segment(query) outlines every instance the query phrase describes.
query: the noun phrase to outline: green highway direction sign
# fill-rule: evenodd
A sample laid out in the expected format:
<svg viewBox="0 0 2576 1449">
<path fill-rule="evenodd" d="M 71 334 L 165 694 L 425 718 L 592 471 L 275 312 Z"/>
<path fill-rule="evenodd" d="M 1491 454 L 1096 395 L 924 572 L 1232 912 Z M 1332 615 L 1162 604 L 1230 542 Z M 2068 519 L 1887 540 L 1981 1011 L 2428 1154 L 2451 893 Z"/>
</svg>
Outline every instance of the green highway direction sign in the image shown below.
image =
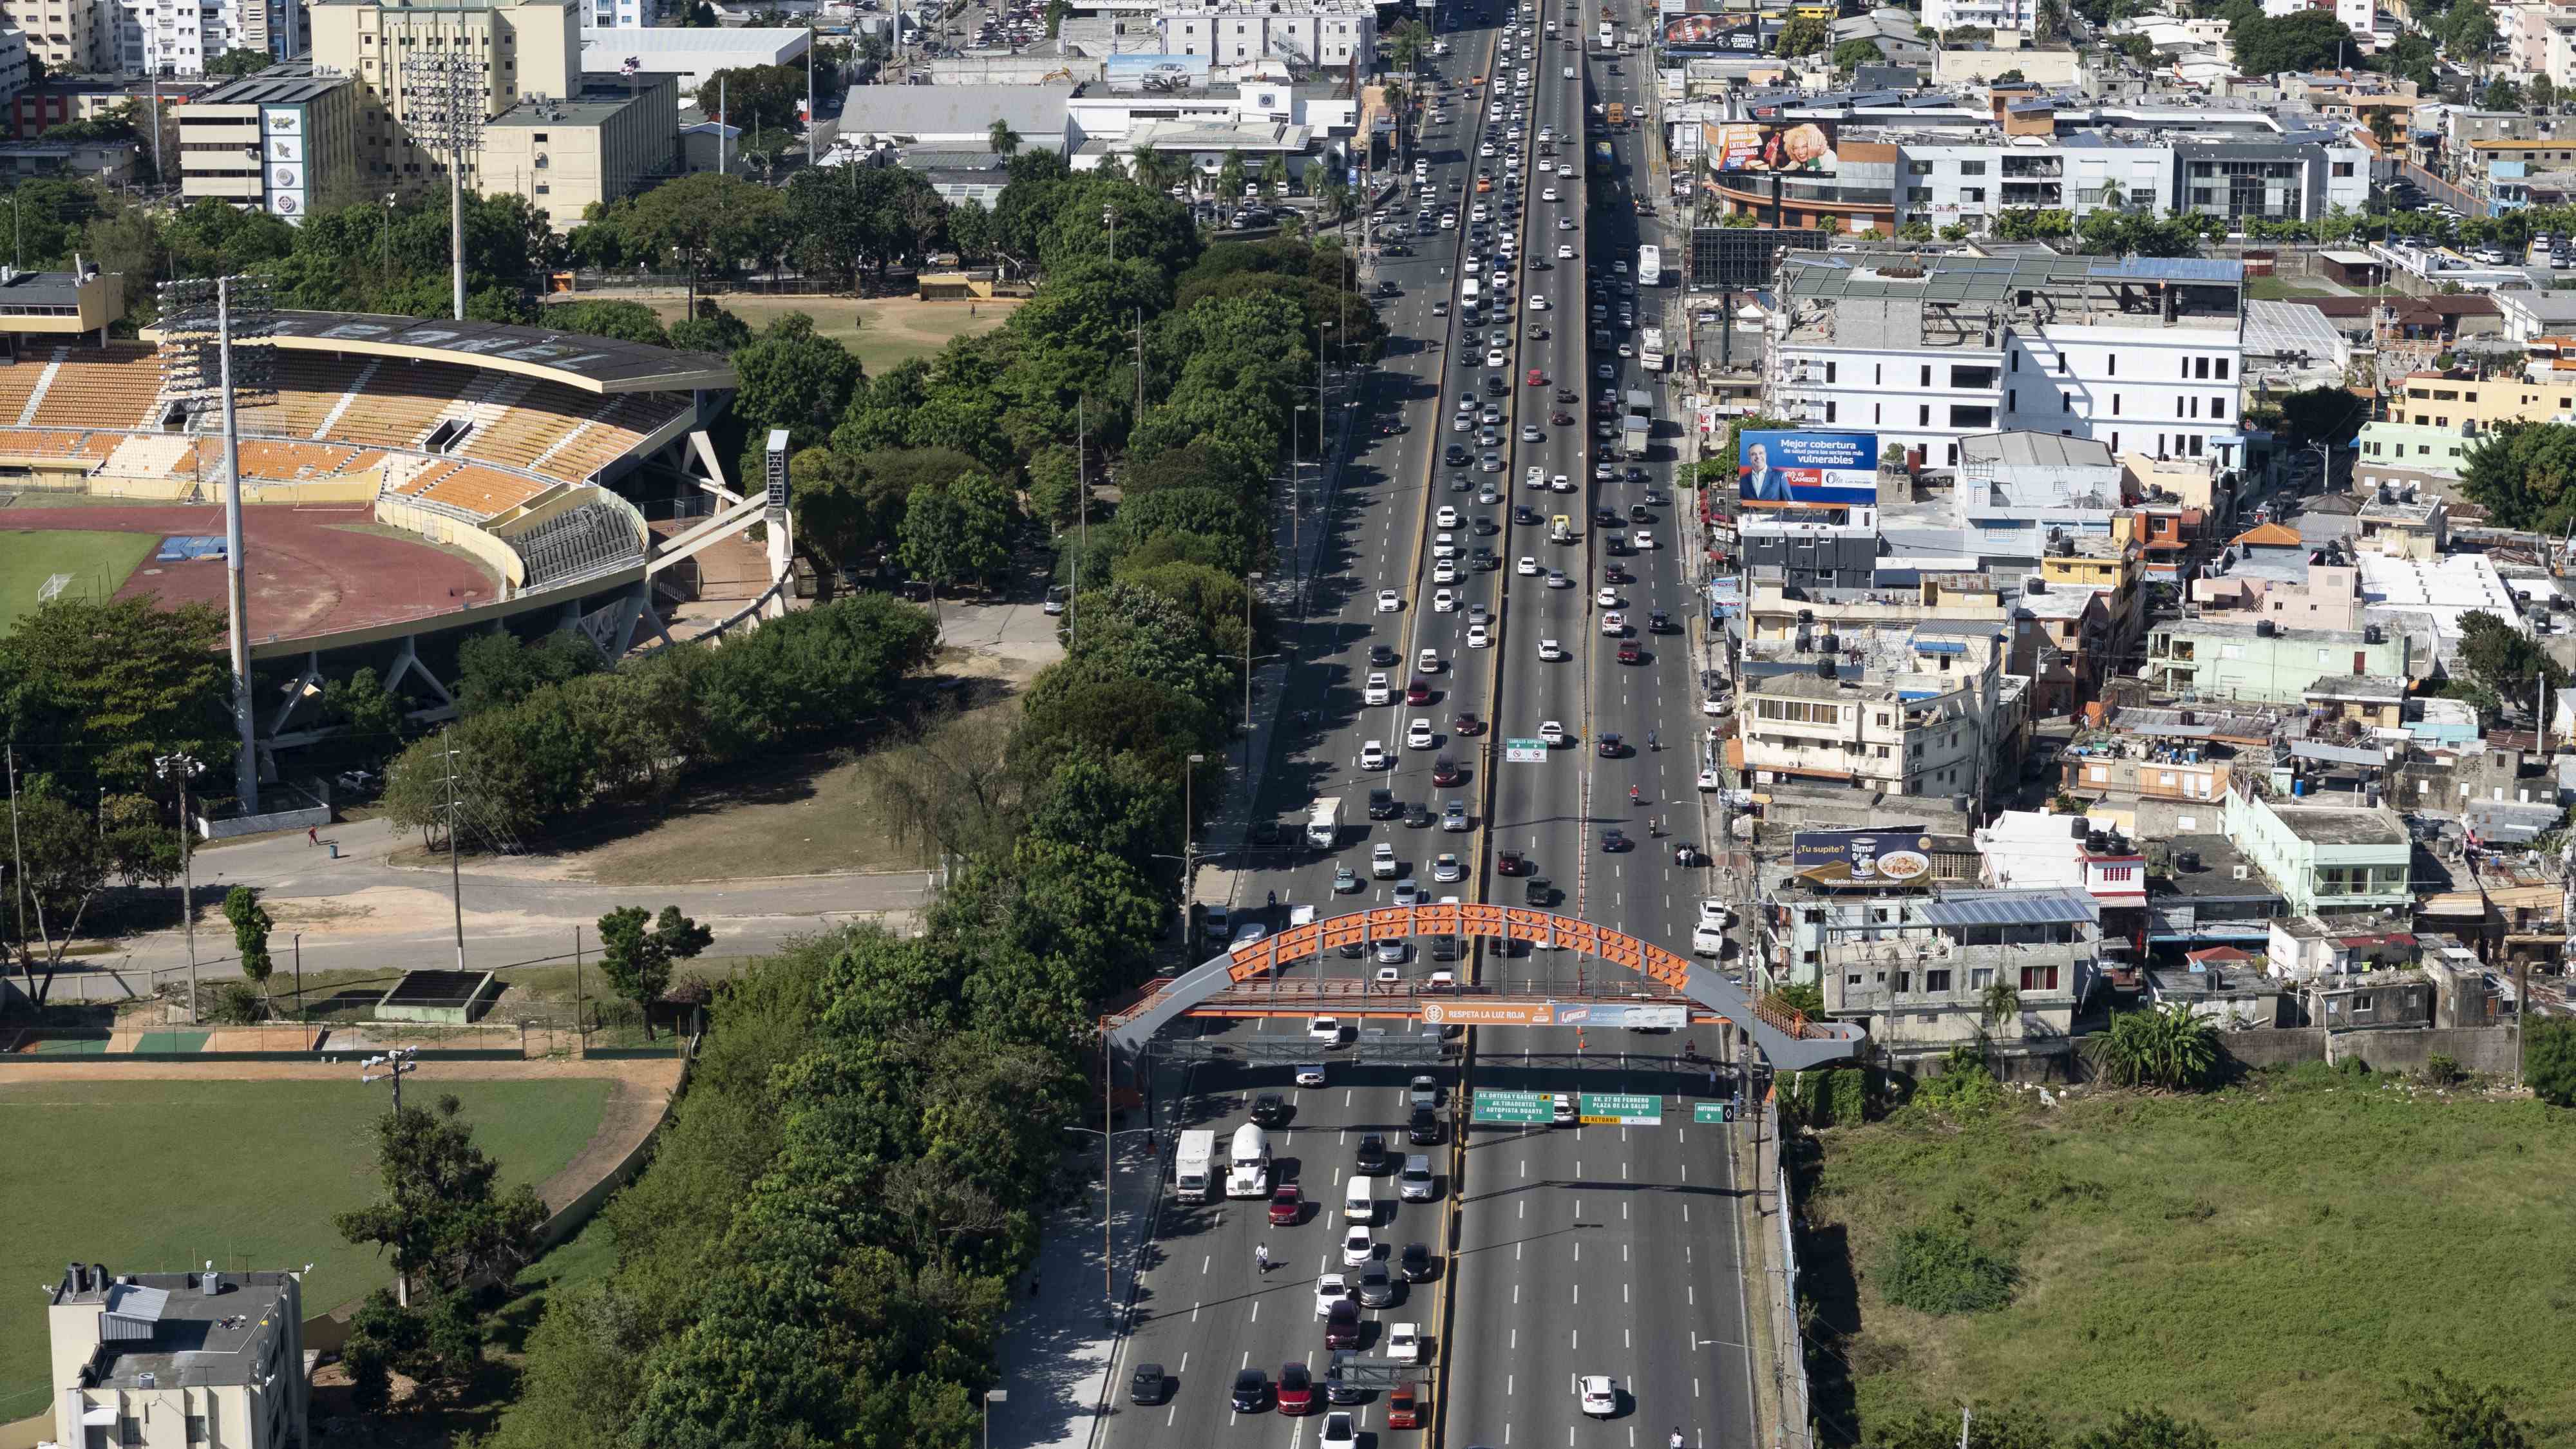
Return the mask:
<svg viewBox="0 0 2576 1449">
<path fill-rule="evenodd" d="M 1553 1094 L 1541 1092 L 1501 1091 L 1480 1088 L 1475 1091 L 1471 1114 L 1471 1123 L 1514 1125 L 1546 1125 L 1551 1122 Z"/>
<path fill-rule="evenodd" d="M 1544 740 L 1534 738 L 1509 738 L 1506 742 L 1505 761 L 1511 763 L 1543 763 L 1548 759 L 1549 750 Z"/>
<path fill-rule="evenodd" d="M 1699 1101 L 1694 1103 L 1693 1114 L 1693 1123 L 1726 1123 L 1729 1119 L 1729 1105 L 1722 1101 Z"/>
<path fill-rule="evenodd" d="M 1585 1124 L 1642 1125 L 1660 1125 L 1662 1118 L 1662 1099 L 1658 1096 L 1624 1094 L 1582 1093 L 1579 1100 L 1578 1119 Z"/>
</svg>

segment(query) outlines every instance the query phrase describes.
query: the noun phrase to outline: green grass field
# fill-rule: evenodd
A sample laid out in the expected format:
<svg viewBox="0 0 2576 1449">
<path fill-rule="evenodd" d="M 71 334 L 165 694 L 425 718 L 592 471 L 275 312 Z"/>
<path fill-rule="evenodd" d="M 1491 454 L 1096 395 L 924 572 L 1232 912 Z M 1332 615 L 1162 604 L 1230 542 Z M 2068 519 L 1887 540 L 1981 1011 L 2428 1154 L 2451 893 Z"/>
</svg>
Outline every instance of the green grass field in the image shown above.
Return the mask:
<svg viewBox="0 0 2576 1449">
<path fill-rule="evenodd" d="M 40 590 L 54 574 L 71 574 L 62 596 L 106 599 L 159 544 L 158 536 L 140 533 L 51 530 L 10 530 L 0 525 L 0 635 L 8 632 L 21 617 L 37 608 Z"/>
<path fill-rule="evenodd" d="M 0 1135 L 10 1166 L 0 1177 L 0 1218 L 13 1226 L 0 1245 L 0 1279 L 22 1285 L 0 1300 L 0 1423 L 44 1411 L 47 1340 L 38 1283 L 57 1280 L 68 1261 L 103 1262 L 112 1271 L 185 1269 L 212 1259 L 222 1267 L 269 1269 L 315 1265 L 304 1286 L 304 1310 L 314 1316 L 391 1280 L 374 1248 L 347 1245 L 332 1227 L 333 1216 L 376 1195 L 369 1126 L 389 1105 L 383 1086 L 361 1086 L 353 1068 L 347 1081 L 49 1083 L 14 1085 L 0 1075 Z M 604 1079 L 446 1083 L 432 1064 L 406 1085 L 416 1102 L 451 1092 L 460 1099 L 479 1145 L 502 1163 L 504 1184 L 541 1182 L 570 1163 L 597 1129 L 610 1084 Z"/>
<path fill-rule="evenodd" d="M 803 312 L 814 319 L 817 334 L 844 343 L 859 359 L 869 377 L 880 375 L 907 359 L 933 357 L 955 337 L 979 335 L 1002 325 L 1016 302 L 925 302 L 915 298 L 768 297 L 755 294 L 724 294 L 715 299 L 756 332 L 789 312 Z M 647 301 L 668 323 L 686 316 L 686 300 L 682 298 Z"/>
<path fill-rule="evenodd" d="M 2232 1449 L 2358 1444 L 2414 1428 L 2398 1386 L 2438 1368 L 2513 1389 L 2533 1443 L 2567 1443 L 2576 1431 L 2576 1381 L 2541 1354 L 2576 1305 L 2576 1265 L 2549 1249 L 2562 1238 L 2568 1185 L 2576 1180 L 2576 1114 L 2338 1077 L 2318 1066 L 2205 1098 L 2084 1098 L 2049 1112 L 2032 1105 L 1955 1131 L 1895 1120 L 1827 1133 L 1803 1274 L 1827 1321 L 1855 1333 L 1841 1345 L 1849 1388 L 1816 1378 L 1819 1415 L 1847 1443 L 1853 1416 L 1865 1427 L 1925 1404 L 1956 1418 L 1959 1404 L 2034 1406 L 2070 1432 L 2101 1425 L 2124 1406 L 2153 1403 L 2200 1420 Z M 2011 1305 L 1983 1315 L 1932 1317 L 1885 1303 L 1870 1286 L 1877 1253 L 1892 1232 L 1931 1222 L 1964 1222 L 1975 1238 L 2017 1250 L 2021 1280 Z"/>
</svg>

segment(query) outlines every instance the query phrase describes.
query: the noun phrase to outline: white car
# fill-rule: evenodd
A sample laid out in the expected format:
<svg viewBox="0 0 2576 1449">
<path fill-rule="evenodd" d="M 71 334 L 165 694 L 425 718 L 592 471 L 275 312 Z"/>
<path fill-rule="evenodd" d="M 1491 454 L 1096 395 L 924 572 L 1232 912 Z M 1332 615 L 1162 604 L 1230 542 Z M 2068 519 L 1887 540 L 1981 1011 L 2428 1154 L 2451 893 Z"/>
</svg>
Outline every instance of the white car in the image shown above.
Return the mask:
<svg viewBox="0 0 2576 1449">
<path fill-rule="evenodd" d="M 1438 650 L 1427 647 L 1420 650 L 1417 657 L 1417 671 L 1426 674 L 1439 673 L 1442 668 L 1442 663 Z"/>
<path fill-rule="evenodd" d="M 1605 609 L 1617 609 L 1621 604 L 1621 599 L 1614 588 L 1604 587 L 1596 592 L 1596 606 Z"/>
<path fill-rule="evenodd" d="M 1444 558 L 1435 562 L 1432 572 L 1432 581 L 1436 584 L 1448 584 L 1456 582 L 1458 574 L 1457 567 L 1453 560 Z"/>
<path fill-rule="evenodd" d="M 1315 1316 L 1319 1318 L 1327 1317 L 1333 1304 L 1352 1296 L 1346 1276 L 1336 1272 L 1328 1272 L 1319 1276 L 1315 1286 Z"/>
<path fill-rule="evenodd" d="M 1697 772 L 1697 788 L 1704 792 L 1716 791 L 1721 788 L 1719 773 L 1716 769 L 1703 769 Z"/>
<path fill-rule="evenodd" d="M 1559 259 L 1572 259 L 1575 255 L 1575 251 L 1571 244 L 1561 242 L 1556 249 L 1556 254 Z"/>
<path fill-rule="evenodd" d="M 1318 1449 L 1355 1449 L 1357 1439 L 1354 1414 L 1346 1410 L 1328 1411 L 1319 1434 Z"/>
<path fill-rule="evenodd" d="M 1567 589 L 1573 587 L 1573 580 L 1561 570 L 1551 570 L 1547 580 L 1547 586 L 1552 589 Z"/>
<path fill-rule="evenodd" d="M 1453 506 L 1444 506 L 1437 510 L 1435 517 L 1435 527 L 1442 529 L 1454 529 L 1461 525 L 1459 511 Z"/>
<path fill-rule="evenodd" d="M 1516 566 L 1516 572 L 1521 575 L 1529 576 L 1538 574 L 1540 570 L 1535 558 L 1530 556 L 1522 556 L 1517 559 Z"/>
<path fill-rule="evenodd" d="M 1409 722 L 1406 739 L 1406 748 L 1418 750 L 1427 750 L 1433 747 L 1436 738 L 1429 719 L 1418 717 Z"/>
<path fill-rule="evenodd" d="M 1575 78 L 1575 69 L 1571 66 L 1567 66 L 1562 68 L 1562 77 L 1569 80 Z"/>
<path fill-rule="evenodd" d="M 1342 1260 L 1346 1266 L 1359 1266 L 1369 1262 L 1375 1257 L 1375 1244 L 1370 1229 L 1365 1226 L 1353 1226 L 1346 1232 L 1342 1245 Z"/>
<path fill-rule="evenodd" d="M 1559 198 L 1557 190 L 1553 187 L 1547 187 L 1542 190 L 1540 200 L 1547 202 L 1556 202 Z"/>
<path fill-rule="evenodd" d="M 1380 590 L 1376 598 L 1376 612 L 1395 612 L 1401 609 L 1401 598 L 1396 590 Z"/>
<path fill-rule="evenodd" d="M 1363 691 L 1364 704 L 1370 706 L 1383 706 L 1391 703 L 1392 688 L 1385 673 L 1372 673 L 1367 676 Z"/>
<path fill-rule="evenodd" d="M 1539 656 L 1543 661 L 1556 662 L 1566 658 L 1566 654 L 1559 640 L 1549 638 L 1542 638 L 1539 644 Z"/>
<path fill-rule="evenodd" d="M 1558 217 L 1556 228 L 1561 231 L 1569 231 L 1574 229 L 1575 221 L 1571 216 Z"/>
<path fill-rule="evenodd" d="M 1562 178 L 1571 178 L 1575 175 L 1572 163 L 1560 161 L 1556 167 L 1556 174 Z"/>
<path fill-rule="evenodd" d="M 1453 533 L 1442 532 L 1435 535 L 1432 546 L 1432 554 L 1435 559 L 1455 558 L 1456 554 L 1456 541 Z"/>
<path fill-rule="evenodd" d="M 1390 768 L 1382 741 L 1368 740 L 1362 747 L 1360 758 L 1360 767 L 1367 771 L 1378 771 Z"/>
<path fill-rule="evenodd" d="M 1294 1081 L 1296 1086 L 1321 1088 L 1327 1084 L 1326 1067 L 1320 1063 L 1299 1065 L 1295 1070 Z"/>
<path fill-rule="evenodd" d="M 1482 649 L 1490 647 L 1492 637 L 1486 625 L 1470 625 L 1466 632 L 1466 647 L 1473 649 Z"/>
<path fill-rule="evenodd" d="M 1618 1397 L 1614 1381 L 1608 1376 L 1593 1375 L 1580 1377 L 1578 1388 L 1582 1412 L 1589 1417 L 1605 1418 L 1617 1413 Z"/>
<path fill-rule="evenodd" d="M 1698 927 L 1709 929 L 1724 929 L 1729 924 L 1730 912 L 1723 902 L 1713 899 L 1703 899 L 1698 904 Z"/>
<path fill-rule="evenodd" d="M 1310 1041 L 1326 1045 L 1338 1045 L 1342 1037 L 1342 1027 L 1336 1016 L 1317 1016 L 1310 1018 L 1307 1034 Z"/>
<path fill-rule="evenodd" d="M 1539 466 L 1532 466 L 1526 469 L 1525 478 L 1528 486 L 1536 488 L 1544 488 L 1546 484 L 1546 474 L 1543 468 Z"/>
<path fill-rule="evenodd" d="M 1653 549 L 1657 546 L 1653 532 L 1647 529 L 1636 529 L 1633 534 L 1633 544 L 1640 551 Z"/>
<path fill-rule="evenodd" d="M 1552 747 L 1564 745 L 1568 737 L 1561 723 L 1550 719 L 1542 723 L 1539 734 L 1543 742 Z"/>
<path fill-rule="evenodd" d="M 1573 491 L 1573 485 L 1568 475 L 1564 474 L 1554 474 L 1550 483 L 1550 490 L 1559 493 L 1569 493 Z"/>
<path fill-rule="evenodd" d="M 1388 1358 L 1402 1362 L 1419 1362 L 1421 1349 L 1420 1331 L 1418 1323 L 1401 1322 L 1390 1325 L 1385 1348 Z"/>
<path fill-rule="evenodd" d="M 1728 706 L 1722 698 L 1715 696 L 1710 696 L 1703 699 L 1701 711 L 1705 717 L 1723 717 L 1728 711 Z"/>
<path fill-rule="evenodd" d="M 1458 598 L 1454 591 L 1447 589 L 1439 589 L 1433 595 L 1432 606 L 1435 612 L 1443 613 L 1454 612 L 1458 607 Z"/>
<path fill-rule="evenodd" d="M 1627 626 L 1624 616 L 1620 611 L 1612 610 L 1603 613 L 1600 617 L 1600 632 L 1606 637 L 1624 637 Z"/>
<path fill-rule="evenodd" d="M 1504 352 L 1500 349 L 1489 349 L 1485 355 L 1485 366 L 1493 368 L 1500 368 L 1507 365 L 1507 360 Z"/>
<path fill-rule="evenodd" d="M 1373 979 L 1379 984 L 1401 984 L 1401 968 L 1393 966 L 1377 968 Z"/>
<path fill-rule="evenodd" d="M 1456 981 L 1455 972 L 1443 970 L 1432 972 L 1426 979 L 1427 986 L 1434 990 L 1451 989 L 1455 987 Z"/>
<path fill-rule="evenodd" d="M 1440 220 L 1441 229 L 1455 229 L 1457 225 L 1457 219 L 1455 213 L 1444 213 Z"/>
</svg>

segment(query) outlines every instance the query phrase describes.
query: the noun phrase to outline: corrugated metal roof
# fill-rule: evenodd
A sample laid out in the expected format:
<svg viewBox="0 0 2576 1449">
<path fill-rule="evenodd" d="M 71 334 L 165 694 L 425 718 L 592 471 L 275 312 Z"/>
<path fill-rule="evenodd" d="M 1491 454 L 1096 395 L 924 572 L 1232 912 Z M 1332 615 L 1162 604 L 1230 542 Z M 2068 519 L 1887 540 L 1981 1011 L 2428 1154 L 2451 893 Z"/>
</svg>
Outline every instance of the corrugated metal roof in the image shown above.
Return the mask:
<svg viewBox="0 0 2576 1449">
<path fill-rule="evenodd" d="M 158 1321 L 166 1309 L 169 1296 L 167 1290 L 118 1283 L 110 1288 L 104 1307 L 108 1313 L 148 1323 Z"/>
<path fill-rule="evenodd" d="M 1918 907 L 1918 917 L 1929 925 L 1958 927 L 2092 923 L 2099 921 L 2099 905 L 2087 892 L 2070 888 L 2021 891 L 1957 892 L 1942 900 Z"/>
</svg>

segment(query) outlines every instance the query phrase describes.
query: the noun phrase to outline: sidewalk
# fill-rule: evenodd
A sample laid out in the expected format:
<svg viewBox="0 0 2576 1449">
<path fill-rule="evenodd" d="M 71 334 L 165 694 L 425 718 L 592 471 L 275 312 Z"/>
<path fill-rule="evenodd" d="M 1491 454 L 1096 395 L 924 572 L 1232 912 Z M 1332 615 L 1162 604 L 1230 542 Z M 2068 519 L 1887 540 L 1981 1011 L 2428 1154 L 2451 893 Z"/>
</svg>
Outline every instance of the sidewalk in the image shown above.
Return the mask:
<svg viewBox="0 0 2576 1449">
<path fill-rule="evenodd" d="M 1099 1213 L 1097 1135 L 1085 1139 L 1093 1154 L 1083 1202 L 1053 1214 L 1044 1225 L 1038 1268 L 1018 1284 L 997 1345 L 999 1386 L 1009 1397 L 991 1405 L 989 1444 L 1007 1449 L 1088 1449 L 1124 1398 L 1121 1328 L 1135 1296 L 1137 1276 L 1162 1197 L 1162 1133 L 1120 1127 L 1108 1277 L 1104 1286 L 1102 1222 Z M 1174 1081 L 1157 1083 L 1155 1122 L 1168 1126 L 1182 1099 Z"/>
</svg>

